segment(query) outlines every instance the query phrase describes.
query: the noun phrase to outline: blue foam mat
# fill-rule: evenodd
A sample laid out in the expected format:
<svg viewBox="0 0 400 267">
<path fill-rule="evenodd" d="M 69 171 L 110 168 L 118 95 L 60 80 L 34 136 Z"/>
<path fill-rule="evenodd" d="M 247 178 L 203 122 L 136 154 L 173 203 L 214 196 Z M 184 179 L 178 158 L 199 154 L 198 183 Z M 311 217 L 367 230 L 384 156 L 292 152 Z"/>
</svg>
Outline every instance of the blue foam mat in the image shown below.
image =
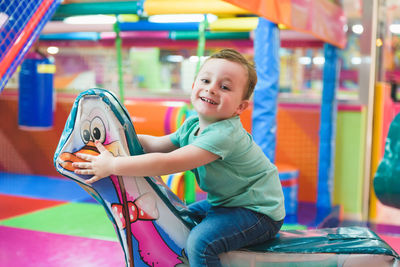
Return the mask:
<svg viewBox="0 0 400 267">
<path fill-rule="evenodd" d="M 80 202 L 92 202 L 92 198 L 77 184 L 74 181 L 53 177 L 35 175 L 17 174 L 0 172 L 0 193 L 4 194 L 27 197 L 61 201 Z"/>
</svg>

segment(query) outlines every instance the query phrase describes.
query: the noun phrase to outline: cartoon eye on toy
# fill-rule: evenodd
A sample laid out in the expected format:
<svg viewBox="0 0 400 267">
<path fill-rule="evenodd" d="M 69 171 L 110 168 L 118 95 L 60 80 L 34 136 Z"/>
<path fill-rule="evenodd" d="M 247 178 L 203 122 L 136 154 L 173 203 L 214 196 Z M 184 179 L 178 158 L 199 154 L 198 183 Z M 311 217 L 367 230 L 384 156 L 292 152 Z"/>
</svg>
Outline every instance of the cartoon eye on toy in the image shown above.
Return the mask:
<svg viewBox="0 0 400 267">
<path fill-rule="evenodd" d="M 81 137 L 82 141 L 86 144 L 90 141 L 91 137 L 90 132 L 90 122 L 88 121 L 84 121 L 81 125 Z"/>
<path fill-rule="evenodd" d="M 90 125 L 90 132 L 92 136 L 94 141 L 98 140 L 99 141 L 102 143 L 104 143 L 105 139 L 105 135 L 106 131 L 105 126 L 103 122 L 100 117 L 95 117 L 92 121 Z"/>
</svg>

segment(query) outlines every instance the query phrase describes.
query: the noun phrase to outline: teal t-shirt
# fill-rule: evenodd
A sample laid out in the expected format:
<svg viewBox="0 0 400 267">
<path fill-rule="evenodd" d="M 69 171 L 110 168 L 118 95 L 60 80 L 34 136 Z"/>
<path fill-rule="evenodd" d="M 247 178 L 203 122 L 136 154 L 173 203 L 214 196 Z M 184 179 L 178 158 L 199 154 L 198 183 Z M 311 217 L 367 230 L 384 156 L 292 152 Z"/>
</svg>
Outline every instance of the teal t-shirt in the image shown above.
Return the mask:
<svg viewBox="0 0 400 267">
<path fill-rule="evenodd" d="M 220 156 L 220 158 L 208 164 L 192 170 L 195 174 L 199 187 L 207 193 L 207 199 L 211 205 L 217 206 L 234 207 L 244 207 L 267 215 L 276 221 L 281 220 L 285 217 L 284 198 L 276 166 L 272 164 L 264 154 L 259 146 L 254 142 L 252 136 L 243 128 L 238 116 L 213 123 L 206 127 L 199 135 L 195 135 L 199 128 L 199 120 L 197 116 L 190 116 L 176 132 L 170 135 L 170 139 L 175 146 L 182 147 L 190 144 L 206 150 Z"/>
</svg>

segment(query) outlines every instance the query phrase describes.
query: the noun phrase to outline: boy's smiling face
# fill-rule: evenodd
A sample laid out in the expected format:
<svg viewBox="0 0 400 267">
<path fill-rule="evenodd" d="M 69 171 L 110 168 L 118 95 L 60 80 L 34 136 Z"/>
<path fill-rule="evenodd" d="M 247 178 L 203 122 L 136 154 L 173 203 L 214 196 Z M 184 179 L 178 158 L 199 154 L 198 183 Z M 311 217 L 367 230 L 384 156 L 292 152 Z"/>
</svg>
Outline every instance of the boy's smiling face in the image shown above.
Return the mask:
<svg viewBox="0 0 400 267">
<path fill-rule="evenodd" d="M 191 101 L 199 116 L 200 120 L 207 124 L 230 118 L 236 115 L 240 115 L 243 110 L 248 107 L 249 101 L 243 99 L 247 87 L 248 77 L 245 67 L 238 63 L 223 59 L 213 58 L 206 61 L 200 70 L 193 85 L 193 88 L 191 94 Z"/>
</svg>

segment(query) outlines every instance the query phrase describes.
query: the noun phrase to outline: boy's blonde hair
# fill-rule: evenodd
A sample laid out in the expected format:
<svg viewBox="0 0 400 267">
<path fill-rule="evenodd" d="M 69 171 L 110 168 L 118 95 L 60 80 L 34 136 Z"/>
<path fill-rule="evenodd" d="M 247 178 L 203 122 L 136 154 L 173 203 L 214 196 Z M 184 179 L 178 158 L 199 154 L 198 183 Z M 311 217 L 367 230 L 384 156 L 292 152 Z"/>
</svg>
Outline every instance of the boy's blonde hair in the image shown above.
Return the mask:
<svg viewBox="0 0 400 267">
<path fill-rule="evenodd" d="M 206 61 L 212 59 L 223 59 L 241 64 L 247 71 L 248 76 L 247 87 L 243 97 L 244 100 L 249 100 L 254 90 L 255 86 L 257 82 L 257 76 L 256 71 L 252 63 L 249 62 L 242 54 L 237 51 L 233 49 L 223 49 L 211 55 Z"/>
</svg>

